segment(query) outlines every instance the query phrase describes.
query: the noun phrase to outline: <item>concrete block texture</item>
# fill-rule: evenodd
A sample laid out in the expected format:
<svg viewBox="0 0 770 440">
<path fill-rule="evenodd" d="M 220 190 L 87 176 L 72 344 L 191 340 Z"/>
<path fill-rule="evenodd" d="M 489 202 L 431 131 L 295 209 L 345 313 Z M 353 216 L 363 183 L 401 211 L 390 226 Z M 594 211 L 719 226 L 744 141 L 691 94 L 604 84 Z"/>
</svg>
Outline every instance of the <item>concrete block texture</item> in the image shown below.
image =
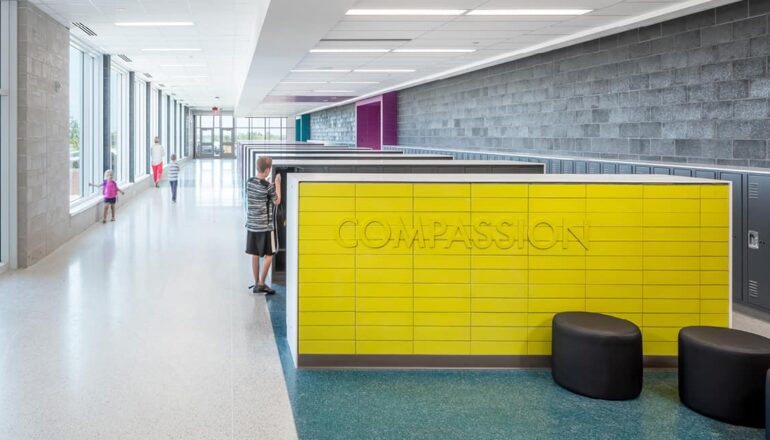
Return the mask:
<svg viewBox="0 0 770 440">
<path fill-rule="evenodd" d="M 695 164 L 743 165 L 767 169 L 766 150 L 770 129 L 770 0 L 746 0 L 679 18 L 399 91 L 398 144 L 421 147 L 516 151 L 524 153 L 596 157 L 621 154 L 626 160 L 684 161 Z M 350 105 L 315 113 L 311 117 L 314 139 L 354 142 L 354 108 Z"/>
</svg>

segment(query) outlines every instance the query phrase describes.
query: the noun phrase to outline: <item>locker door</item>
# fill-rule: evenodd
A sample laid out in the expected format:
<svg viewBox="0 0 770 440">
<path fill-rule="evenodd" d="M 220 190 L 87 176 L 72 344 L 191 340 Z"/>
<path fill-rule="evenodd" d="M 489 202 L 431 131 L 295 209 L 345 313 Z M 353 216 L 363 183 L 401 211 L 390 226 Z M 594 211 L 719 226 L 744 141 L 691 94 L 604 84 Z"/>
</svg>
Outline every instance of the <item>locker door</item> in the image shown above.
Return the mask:
<svg viewBox="0 0 770 440">
<path fill-rule="evenodd" d="M 688 169 L 674 169 L 674 175 L 680 176 L 691 177 L 692 177 L 692 171 Z"/>
<path fill-rule="evenodd" d="M 635 173 L 638 174 L 650 174 L 650 168 L 649 166 L 645 166 L 637 165 L 635 168 Z"/>
<path fill-rule="evenodd" d="M 562 173 L 567 174 L 571 174 L 574 172 L 573 161 L 569 160 L 563 160 L 561 170 L 562 168 Z"/>
<path fill-rule="evenodd" d="M 586 162 L 582 161 L 575 161 L 574 168 L 574 173 L 577 174 L 586 174 Z"/>
<path fill-rule="evenodd" d="M 744 241 L 747 234 L 743 226 L 744 220 L 744 204 L 742 195 L 743 191 L 742 187 L 743 175 L 738 173 L 732 173 L 722 172 L 720 176 L 720 180 L 728 180 L 732 182 L 732 243 L 732 279 L 733 299 L 741 302 L 745 302 L 744 273 L 744 268 L 745 254 L 747 253 Z"/>
<path fill-rule="evenodd" d="M 695 177 L 700 178 L 712 179 L 716 179 L 716 173 L 715 171 L 703 170 L 695 170 Z"/>
<path fill-rule="evenodd" d="M 602 174 L 616 174 L 616 164 L 607 163 L 603 163 L 601 167 L 601 170 Z"/>
<path fill-rule="evenodd" d="M 655 167 L 653 171 L 654 174 L 668 175 L 672 174 L 671 173 L 669 168 L 661 167 Z"/>
<path fill-rule="evenodd" d="M 633 166 L 630 164 L 619 164 L 618 167 L 618 173 L 621 174 L 633 174 Z"/>
<path fill-rule="evenodd" d="M 749 303 L 765 308 L 770 309 L 770 247 L 767 243 L 770 243 L 770 215 L 770 176 L 748 175 L 748 209 L 747 258 L 748 272 L 747 281 L 747 299 Z"/>
<path fill-rule="evenodd" d="M 587 165 L 587 173 L 590 174 L 601 174 L 601 164 L 596 162 L 588 162 Z"/>
<path fill-rule="evenodd" d="M 553 159 L 549 160 L 548 172 L 554 174 L 560 174 L 561 172 L 561 161 L 557 159 Z"/>
</svg>

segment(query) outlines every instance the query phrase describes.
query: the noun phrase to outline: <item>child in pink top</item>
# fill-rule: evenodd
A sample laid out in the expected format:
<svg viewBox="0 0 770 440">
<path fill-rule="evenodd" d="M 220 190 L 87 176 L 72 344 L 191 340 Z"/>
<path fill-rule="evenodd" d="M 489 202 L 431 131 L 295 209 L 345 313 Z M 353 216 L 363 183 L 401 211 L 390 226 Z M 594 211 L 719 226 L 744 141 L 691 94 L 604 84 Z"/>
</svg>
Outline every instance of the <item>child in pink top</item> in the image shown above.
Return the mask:
<svg viewBox="0 0 770 440">
<path fill-rule="evenodd" d="M 118 187 L 117 183 L 113 179 L 113 175 L 112 170 L 106 170 L 104 174 L 104 180 L 101 185 L 89 184 L 93 187 L 101 187 L 103 191 L 104 201 L 104 206 L 103 223 L 106 223 L 106 221 L 108 210 L 111 210 L 112 217 L 111 221 L 115 222 L 115 205 L 117 201 L 117 193 L 126 194 Z"/>
</svg>

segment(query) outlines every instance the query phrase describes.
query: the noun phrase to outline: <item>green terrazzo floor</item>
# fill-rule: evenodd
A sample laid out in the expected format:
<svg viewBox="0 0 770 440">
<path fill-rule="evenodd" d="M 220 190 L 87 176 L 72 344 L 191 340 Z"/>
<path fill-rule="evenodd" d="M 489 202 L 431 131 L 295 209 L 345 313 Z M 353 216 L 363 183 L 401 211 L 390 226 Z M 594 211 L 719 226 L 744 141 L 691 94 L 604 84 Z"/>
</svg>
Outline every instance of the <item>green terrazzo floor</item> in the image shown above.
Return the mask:
<svg viewBox="0 0 770 440">
<path fill-rule="evenodd" d="M 654 439 L 764 439 L 764 430 L 736 427 L 700 416 L 679 403 L 677 391 L 676 371 L 646 370 L 644 389 L 639 399 L 622 402 L 593 400 L 570 393 L 554 384 L 548 370 L 296 370 L 293 365 L 285 336 L 285 290 L 276 285 L 277 294 L 267 299 L 298 433 L 301 439 Z"/>
</svg>

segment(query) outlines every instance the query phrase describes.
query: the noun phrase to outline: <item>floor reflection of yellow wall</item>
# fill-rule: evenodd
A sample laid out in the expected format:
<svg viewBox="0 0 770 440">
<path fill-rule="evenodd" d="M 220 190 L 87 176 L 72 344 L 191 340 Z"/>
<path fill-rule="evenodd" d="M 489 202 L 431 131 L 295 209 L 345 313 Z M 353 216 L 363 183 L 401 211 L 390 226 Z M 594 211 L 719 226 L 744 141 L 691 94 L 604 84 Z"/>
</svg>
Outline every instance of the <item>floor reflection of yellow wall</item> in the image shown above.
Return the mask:
<svg viewBox="0 0 770 440">
<path fill-rule="evenodd" d="M 299 222 L 299 354 L 450 354 L 505 355 L 550 354 L 551 319 L 556 312 L 582 310 L 605 313 L 631 320 L 643 329 L 645 355 L 675 355 L 678 329 L 692 324 L 727 326 L 729 307 L 729 208 L 728 185 L 578 184 L 369 184 L 305 182 L 300 185 Z"/>
</svg>

